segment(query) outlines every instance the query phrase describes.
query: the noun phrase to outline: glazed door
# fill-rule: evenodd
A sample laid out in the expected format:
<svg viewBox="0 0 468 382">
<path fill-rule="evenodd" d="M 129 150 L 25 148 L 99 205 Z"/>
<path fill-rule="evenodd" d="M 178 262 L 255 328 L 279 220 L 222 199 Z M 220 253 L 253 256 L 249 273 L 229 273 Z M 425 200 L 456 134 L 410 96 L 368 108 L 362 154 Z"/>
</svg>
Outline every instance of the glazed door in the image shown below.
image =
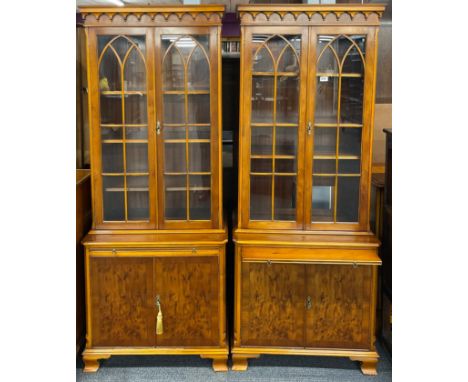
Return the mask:
<svg viewBox="0 0 468 382">
<path fill-rule="evenodd" d="M 308 90 L 308 124 L 310 128 L 306 143 L 305 184 L 305 206 L 304 213 L 307 229 L 328 230 L 368 230 L 370 187 L 373 106 L 376 58 L 375 29 L 355 27 L 351 28 L 310 28 L 309 65 L 309 73 L 314 73 L 309 77 Z"/>
<path fill-rule="evenodd" d="M 163 333 L 156 336 L 156 346 L 207 346 L 216 346 L 220 344 L 219 321 L 219 294 L 218 257 L 215 252 L 210 256 L 195 256 L 175 257 L 165 257 L 155 258 L 155 294 L 159 297 L 163 318 Z"/>
<path fill-rule="evenodd" d="M 154 346 L 155 340 L 156 316 L 155 311 L 153 285 L 153 259 L 149 257 L 115 257 L 113 253 L 100 251 L 93 253 L 89 257 L 89 271 L 87 278 L 89 285 L 88 317 L 92 317 L 88 323 L 88 339 L 93 344 L 88 346 Z"/>
<path fill-rule="evenodd" d="M 219 146 L 218 141 L 220 125 L 218 112 L 219 64 L 218 29 L 214 27 L 210 28 L 156 28 L 157 100 L 159 106 L 157 115 L 158 181 L 160 185 L 159 204 L 159 228 L 217 228 L 221 219 L 220 214 L 219 163 Z"/>
<path fill-rule="evenodd" d="M 155 170 L 155 142 L 154 131 L 150 128 L 154 118 L 154 65 L 151 29 L 141 28 L 115 28 L 105 29 L 88 30 L 90 67 L 96 69 L 90 71 L 91 131 L 92 166 L 94 189 L 94 212 L 96 228 L 154 228 L 156 223 L 155 186 L 153 181 Z"/>
<path fill-rule="evenodd" d="M 240 162 L 243 166 L 241 171 L 240 190 L 242 201 L 242 226 L 252 228 L 302 228 L 303 220 L 303 147 L 305 127 L 305 106 L 307 77 L 307 27 L 251 27 L 243 30 L 242 72 L 241 105 L 243 109 L 241 124 L 242 153 Z"/>
<path fill-rule="evenodd" d="M 304 336 L 305 314 L 304 300 L 305 282 L 305 267 L 301 264 L 284 264 L 264 261 L 266 262 L 242 262 L 241 321 L 241 331 L 242 345 L 249 346 L 269 346 L 304 347 L 305 340 Z"/>
<path fill-rule="evenodd" d="M 371 312 L 375 310 L 373 288 L 375 267 L 363 265 L 354 266 L 350 265 L 306 265 L 307 280 L 306 315 L 306 346 L 314 348 L 368 349 L 373 346 L 371 342 L 373 326 L 372 322 L 373 316 Z"/>
</svg>

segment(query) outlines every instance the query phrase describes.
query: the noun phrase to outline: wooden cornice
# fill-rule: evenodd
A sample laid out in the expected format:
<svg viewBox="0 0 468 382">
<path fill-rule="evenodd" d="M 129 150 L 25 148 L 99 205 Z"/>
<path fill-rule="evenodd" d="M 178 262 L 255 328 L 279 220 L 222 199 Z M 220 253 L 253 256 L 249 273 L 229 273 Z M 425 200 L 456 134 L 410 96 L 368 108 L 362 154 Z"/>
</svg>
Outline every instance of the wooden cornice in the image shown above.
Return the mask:
<svg viewBox="0 0 468 382">
<path fill-rule="evenodd" d="M 249 4 L 247 5 L 240 5 L 236 8 L 241 20 L 241 24 L 245 24 L 251 21 L 255 22 L 258 16 L 262 16 L 262 21 L 272 21 L 272 15 L 278 15 L 280 21 L 285 20 L 285 17 L 293 18 L 294 21 L 298 21 L 298 18 L 306 16 L 306 20 L 313 21 L 313 18 L 319 15 L 322 21 L 334 21 L 339 22 L 342 15 L 348 15 L 348 20 L 353 21 L 358 15 L 362 15 L 366 22 L 371 15 L 376 15 L 379 21 L 382 16 L 386 6 L 382 4 L 341 4 L 319 5 L 303 4 L 299 5 L 291 4 L 269 4 L 261 5 Z M 329 15 L 332 15 L 333 20 L 330 20 Z"/>
<path fill-rule="evenodd" d="M 168 21 L 170 17 L 175 15 L 180 22 L 187 15 L 194 21 L 200 20 L 202 16 L 210 25 L 214 22 L 219 24 L 224 13 L 225 5 L 213 5 L 160 5 L 129 7 L 105 7 L 85 6 L 78 8 L 83 17 L 86 26 L 88 17 L 93 16 L 93 24 L 99 21 L 105 17 L 107 22 L 112 22 L 117 16 L 125 22 L 131 16 L 135 17 L 138 22 L 143 21 L 144 18 L 149 21 L 157 21 L 161 16 L 164 21 Z"/>
</svg>

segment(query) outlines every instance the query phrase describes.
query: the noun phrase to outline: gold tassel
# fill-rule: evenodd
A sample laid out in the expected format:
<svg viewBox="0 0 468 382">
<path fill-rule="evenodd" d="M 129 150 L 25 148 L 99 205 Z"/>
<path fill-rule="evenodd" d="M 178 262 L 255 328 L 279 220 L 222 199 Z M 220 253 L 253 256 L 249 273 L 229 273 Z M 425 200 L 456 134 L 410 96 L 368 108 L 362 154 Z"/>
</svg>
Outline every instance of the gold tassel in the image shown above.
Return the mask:
<svg viewBox="0 0 468 382">
<path fill-rule="evenodd" d="M 156 334 L 159 335 L 163 334 L 163 317 L 161 309 L 161 306 L 158 297 L 157 301 L 157 305 L 159 310 L 157 315 L 156 330 Z"/>
</svg>

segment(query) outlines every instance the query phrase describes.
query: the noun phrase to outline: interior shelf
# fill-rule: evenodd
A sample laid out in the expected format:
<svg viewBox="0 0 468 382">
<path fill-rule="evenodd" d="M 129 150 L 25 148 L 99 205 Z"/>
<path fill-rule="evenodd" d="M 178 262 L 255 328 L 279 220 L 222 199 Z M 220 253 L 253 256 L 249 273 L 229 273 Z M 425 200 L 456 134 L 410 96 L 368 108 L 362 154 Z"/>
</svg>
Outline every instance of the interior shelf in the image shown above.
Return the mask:
<svg viewBox="0 0 468 382">
<path fill-rule="evenodd" d="M 357 174 L 337 173 L 313 173 L 313 176 L 322 177 L 336 177 L 334 176 L 343 177 L 359 177 L 361 176 L 360 172 L 359 174 L 355 173 Z"/>
<path fill-rule="evenodd" d="M 124 139 L 126 140 L 120 139 L 109 139 L 105 140 L 102 140 L 102 143 L 108 143 L 106 144 L 115 143 L 148 143 L 148 140 L 144 139 Z"/>
<path fill-rule="evenodd" d="M 162 92 L 162 94 L 167 95 L 186 95 L 184 94 L 193 95 L 198 95 L 196 94 L 205 95 L 210 94 L 210 90 L 186 90 L 188 91 L 182 90 L 166 90 Z"/>
<path fill-rule="evenodd" d="M 187 191 L 187 187 L 168 187 L 167 186 L 166 191 L 175 191 L 173 192 Z M 188 189 L 190 191 L 208 191 L 212 189 L 209 187 L 191 187 L 189 188 Z"/>
<path fill-rule="evenodd" d="M 314 154 L 313 159 L 329 159 L 336 160 L 334 159 L 343 160 L 355 160 L 360 159 L 360 156 L 350 155 L 338 155 L 340 156 L 332 155 L 315 155 Z"/>
<path fill-rule="evenodd" d="M 139 95 L 141 96 L 146 95 L 146 91 L 101 91 L 100 94 L 106 96 L 110 98 L 114 97 L 115 98 L 119 98 L 123 95 L 126 97 L 130 95 Z"/>
<path fill-rule="evenodd" d="M 124 187 L 114 187 L 112 188 L 105 188 L 105 191 L 108 192 L 124 192 L 125 190 L 128 192 L 148 192 L 150 188 L 146 187 L 133 187 L 125 189 Z"/>
<path fill-rule="evenodd" d="M 339 77 L 340 75 L 339 73 L 329 72 L 317 72 L 316 75 L 318 77 Z M 362 74 L 360 73 L 341 73 L 341 77 L 348 78 L 358 78 L 362 77 Z"/>
<path fill-rule="evenodd" d="M 251 155 L 250 157 L 253 159 L 274 159 L 272 158 L 279 159 L 296 159 L 296 156 L 292 155 Z"/>
<path fill-rule="evenodd" d="M 99 126 L 107 128 L 121 128 L 125 126 L 125 127 L 134 128 L 145 128 L 149 125 L 147 124 L 113 124 L 103 123 Z"/>
<path fill-rule="evenodd" d="M 297 72 L 252 72 L 252 75 L 255 76 L 272 76 L 272 77 L 276 75 L 276 76 L 289 77 L 295 77 L 299 76 L 299 73 Z"/>
<path fill-rule="evenodd" d="M 336 122 L 332 123 L 324 122 L 319 122 L 314 124 L 315 127 L 338 127 L 357 128 L 361 128 L 364 126 L 361 124 L 345 122 L 338 123 Z"/>
</svg>

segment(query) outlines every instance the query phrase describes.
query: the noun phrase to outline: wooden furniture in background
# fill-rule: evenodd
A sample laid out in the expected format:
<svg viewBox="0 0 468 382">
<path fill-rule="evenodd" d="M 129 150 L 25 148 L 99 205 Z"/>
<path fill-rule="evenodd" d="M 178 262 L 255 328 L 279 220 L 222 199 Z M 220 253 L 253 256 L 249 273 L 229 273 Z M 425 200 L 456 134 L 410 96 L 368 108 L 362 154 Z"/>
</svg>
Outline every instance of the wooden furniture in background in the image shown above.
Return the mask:
<svg viewBox="0 0 468 382">
<path fill-rule="evenodd" d="M 390 352 L 392 351 L 392 129 L 384 129 L 386 136 L 386 157 L 385 180 L 383 203 L 382 246 L 381 248 L 382 266 L 382 329 L 381 334 L 383 342 Z"/>
<path fill-rule="evenodd" d="M 89 170 L 79 169 L 76 172 L 76 353 L 78 354 L 84 343 L 85 337 L 85 288 L 84 265 L 84 249 L 81 241 L 91 227 L 92 218 L 91 205 L 91 179 Z"/>
<path fill-rule="evenodd" d="M 378 354 L 375 348 L 375 324 L 379 241 L 371 231 L 369 226 L 373 119 L 376 81 L 377 37 L 379 22 L 384 6 L 371 4 L 347 5 L 243 5 L 238 7 L 241 23 L 241 74 L 238 223 L 233 236 L 236 244 L 235 297 L 235 318 L 232 354 L 234 370 L 246 370 L 247 359 L 262 354 L 284 354 L 345 356 L 360 362 L 364 374 L 376 374 Z"/>
<path fill-rule="evenodd" d="M 372 187 L 371 194 L 371 206 L 370 225 L 372 232 L 374 232 L 378 239 L 381 240 L 382 236 L 382 224 L 384 200 L 384 192 L 385 174 L 378 172 L 376 173 L 372 172 L 371 183 Z"/>
<path fill-rule="evenodd" d="M 381 242 L 382 238 L 383 210 L 383 202 L 384 184 L 385 174 L 378 169 L 379 172 L 373 172 L 377 169 L 374 163 L 372 167 L 371 188 L 371 200 L 370 223 L 370 230 L 375 233 L 376 236 Z M 382 286 L 381 269 L 379 270 L 378 285 L 378 293 L 376 311 L 376 335 L 380 334 L 382 327 Z M 385 165 L 383 165 L 383 172 L 385 169 Z M 379 247 L 379 252 L 382 250 Z"/>
<path fill-rule="evenodd" d="M 226 337 L 225 294 L 225 245 L 227 238 L 222 209 L 221 112 L 221 18 L 225 7 L 220 5 L 190 6 L 173 5 L 131 8 L 81 7 L 87 37 L 87 47 L 93 202 L 93 227 L 83 242 L 86 248 L 86 277 L 87 341 L 83 357 L 86 371 L 96 371 L 99 366 L 98 360 L 125 354 L 196 354 L 213 360 L 213 368 L 218 371 L 227 370 L 228 347 Z"/>
</svg>

